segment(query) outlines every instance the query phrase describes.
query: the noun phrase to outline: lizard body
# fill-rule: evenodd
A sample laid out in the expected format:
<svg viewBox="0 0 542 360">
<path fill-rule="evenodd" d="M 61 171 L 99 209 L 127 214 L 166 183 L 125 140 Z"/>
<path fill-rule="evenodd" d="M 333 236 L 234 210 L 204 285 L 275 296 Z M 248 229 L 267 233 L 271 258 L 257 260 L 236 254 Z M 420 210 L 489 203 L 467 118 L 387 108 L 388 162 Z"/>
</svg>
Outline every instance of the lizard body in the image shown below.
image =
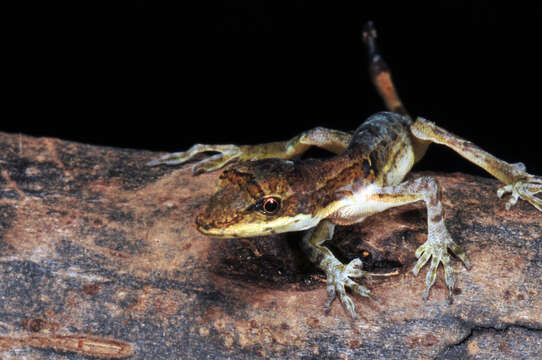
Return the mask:
<svg viewBox="0 0 542 360">
<path fill-rule="evenodd" d="M 416 275 L 431 258 L 430 268 L 426 275 L 425 299 L 434 282 L 439 264 L 443 265 L 446 284 L 451 296 L 454 283 L 448 250 L 452 251 L 469 269 L 469 261 L 464 251 L 452 239 L 446 228 L 445 219 L 438 182 L 430 176 L 403 182 L 413 165 L 422 158 L 431 142 L 446 145 L 468 160 L 483 168 L 506 185 L 497 191 L 499 197 L 508 192 L 512 193 L 507 209 L 521 197 L 542 212 L 542 199 L 536 196 L 542 189 L 542 178 L 527 173 L 523 164 L 510 164 L 500 160 L 468 141 L 456 136 L 420 117 L 413 122 L 404 108 L 394 88 L 389 71 L 377 50 L 375 42 L 376 34 L 372 24 L 368 24 L 363 34 L 369 49 L 371 77 L 390 112 L 382 112 L 372 115 L 351 134 L 336 130 L 317 128 L 305 132 L 288 141 L 257 145 L 195 145 L 186 152 L 169 154 L 149 164 L 182 164 L 197 154 L 210 151 L 219 153 L 195 164 L 192 170 L 196 173 L 218 169 L 232 162 L 238 162 L 221 173 L 216 193 L 211 197 L 205 210 L 195 218 L 198 231 L 211 237 L 224 238 L 252 237 L 287 232 L 308 230 L 302 238 L 301 246 L 310 260 L 326 273 L 328 294 L 326 311 L 337 295 L 352 317 L 356 317 L 355 304 L 345 291 L 346 286 L 361 296 L 370 296 L 370 291 L 351 278 L 371 275 L 361 269 L 362 261 L 356 258 L 347 264 L 341 263 L 323 243 L 332 238 L 335 225 L 347 225 L 357 223 L 374 214 L 390 208 L 418 201 L 424 201 L 427 211 L 428 240 L 416 250 L 418 260 L 413 270 Z M 313 145 L 337 154 L 329 159 L 295 159 Z"/>
<path fill-rule="evenodd" d="M 332 222 L 343 225 L 359 222 L 370 213 L 382 211 L 376 208 L 372 211 L 357 211 L 357 204 L 352 205 L 352 196 L 360 197 L 373 185 L 379 186 L 394 185 L 400 182 L 415 162 L 409 132 L 410 120 L 398 114 L 383 112 L 372 116 L 356 130 L 346 151 L 326 160 L 313 159 L 300 161 L 271 158 L 242 163 L 226 171 L 221 175 L 217 191 L 206 210 L 196 218 L 199 231 L 214 237 L 228 237 L 253 236 L 303 230 L 313 227 L 322 220 L 329 218 Z M 267 196 L 277 198 L 282 207 L 274 214 L 257 211 L 251 206 Z M 351 187 L 355 183 L 356 191 Z"/>
</svg>

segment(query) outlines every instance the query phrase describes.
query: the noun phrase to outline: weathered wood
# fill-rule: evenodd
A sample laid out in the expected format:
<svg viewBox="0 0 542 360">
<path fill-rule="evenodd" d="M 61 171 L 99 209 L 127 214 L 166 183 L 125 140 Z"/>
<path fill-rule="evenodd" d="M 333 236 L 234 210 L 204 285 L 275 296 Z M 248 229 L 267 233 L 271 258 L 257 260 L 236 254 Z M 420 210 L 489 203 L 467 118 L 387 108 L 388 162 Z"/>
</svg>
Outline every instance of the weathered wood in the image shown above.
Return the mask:
<svg viewBox="0 0 542 360">
<path fill-rule="evenodd" d="M 337 300 L 327 315 L 322 312 L 326 293 L 323 276 L 306 261 L 297 244 L 300 234 L 236 240 L 212 240 L 196 232 L 192 220 L 211 195 L 219 172 L 193 177 L 187 167 L 148 167 L 144 164 L 158 155 L 150 152 L 98 147 L 58 140 L 0 133 L 0 358 L 5 359 L 84 359 L 88 356 L 139 359 L 262 358 L 379 359 L 402 358 L 527 358 L 542 354 L 542 214 L 522 200 L 508 213 L 504 201 L 496 197 L 497 181 L 460 174 L 435 175 L 442 186 L 450 234 L 466 249 L 472 265 L 470 272 L 454 260 L 457 289 L 450 305 L 441 269 L 428 301 L 422 300 L 426 267 L 417 278 L 410 272 L 415 262 L 414 250 L 425 240 L 425 213 L 422 202 L 381 213 L 356 226 L 339 227 L 330 246 L 341 259 L 363 258 L 367 270 L 383 272 L 399 269 L 399 276 L 361 279 L 380 301 L 354 297 L 361 320 L 353 322 Z"/>
</svg>

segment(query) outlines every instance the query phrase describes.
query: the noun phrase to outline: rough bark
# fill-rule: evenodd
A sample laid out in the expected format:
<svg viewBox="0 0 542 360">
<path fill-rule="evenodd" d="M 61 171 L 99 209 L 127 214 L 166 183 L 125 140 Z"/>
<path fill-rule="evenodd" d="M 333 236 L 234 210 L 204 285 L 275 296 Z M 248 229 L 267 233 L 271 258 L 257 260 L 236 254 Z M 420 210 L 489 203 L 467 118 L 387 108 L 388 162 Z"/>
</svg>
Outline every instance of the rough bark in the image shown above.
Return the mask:
<svg viewBox="0 0 542 360">
<path fill-rule="evenodd" d="M 84 359 L 90 357 L 145 359 L 310 358 L 328 359 L 453 358 L 530 358 L 542 354 L 542 214 L 522 200 L 510 211 L 505 211 L 505 201 L 496 197 L 497 181 L 460 174 L 433 174 L 441 184 L 450 234 L 466 249 L 472 265 L 470 272 L 454 259 L 456 290 L 450 304 L 441 271 L 427 301 L 422 300 L 426 267 L 417 278 L 412 273 L 415 249 L 425 241 L 426 217 L 422 203 L 386 211 L 355 226 L 339 227 L 330 246 L 344 262 L 360 256 L 367 270 L 378 272 L 398 270 L 397 276 L 361 279 L 380 301 L 353 296 L 361 319 L 353 322 L 337 300 L 327 315 L 322 312 L 326 294 L 324 276 L 306 261 L 298 246 L 299 234 L 235 240 L 214 240 L 197 233 L 192 220 L 212 194 L 219 171 L 194 177 L 187 167 L 146 167 L 145 162 L 157 157 L 157 153 L 90 146 L 54 139 L 0 134 L 0 358 L 5 359 Z"/>
</svg>

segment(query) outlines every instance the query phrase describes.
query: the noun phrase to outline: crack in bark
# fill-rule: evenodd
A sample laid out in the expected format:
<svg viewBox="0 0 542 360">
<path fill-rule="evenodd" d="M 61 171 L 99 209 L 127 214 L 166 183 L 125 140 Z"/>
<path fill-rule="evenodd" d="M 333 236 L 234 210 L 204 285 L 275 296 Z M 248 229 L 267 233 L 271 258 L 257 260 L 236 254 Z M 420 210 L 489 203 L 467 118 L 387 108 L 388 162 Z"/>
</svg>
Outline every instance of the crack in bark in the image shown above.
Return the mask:
<svg viewBox="0 0 542 360">
<path fill-rule="evenodd" d="M 512 329 L 521 329 L 538 333 L 542 333 L 542 327 L 535 327 L 526 325 L 516 324 L 506 324 L 504 327 L 500 328 L 494 326 L 469 324 L 468 322 L 462 321 L 465 327 L 469 329 L 468 333 L 464 337 L 458 341 L 450 344 L 443 348 L 439 355 L 434 359 L 447 359 L 450 357 L 447 357 L 448 353 L 464 346 L 469 342 L 471 338 L 483 333 L 492 331 L 498 333 L 504 333 Z"/>
</svg>

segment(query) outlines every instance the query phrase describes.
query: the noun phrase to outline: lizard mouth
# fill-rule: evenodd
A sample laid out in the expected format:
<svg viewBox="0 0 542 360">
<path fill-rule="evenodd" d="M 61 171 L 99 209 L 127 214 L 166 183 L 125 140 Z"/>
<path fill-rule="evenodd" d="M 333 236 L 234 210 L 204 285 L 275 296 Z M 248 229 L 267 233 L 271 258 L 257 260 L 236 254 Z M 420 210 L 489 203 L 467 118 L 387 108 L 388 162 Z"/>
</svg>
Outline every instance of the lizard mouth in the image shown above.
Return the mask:
<svg viewBox="0 0 542 360">
<path fill-rule="evenodd" d="M 196 219 L 196 225 L 199 232 L 210 237 L 217 238 L 245 238 L 270 235 L 286 232 L 305 230 L 316 225 L 319 220 L 309 215 L 302 214 L 292 217 L 284 217 L 271 222 L 263 223 L 239 223 L 228 226 L 222 228 L 218 228 L 207 222 L 205 216 L 199 215 Z"/>
<path fill-rule="evenodd" d="M 226 228 L 218 228 L 213 226 L 202 213 L 196 217 L 196 222 L 195 220 L 197 230 L 201 233 L 210 237 L 217 238 L 229 238 L 242 237 L 242 235 L 237 234 L 233 233 L 229 233 Z"/>
<path fill-rule="evenodd" d="M 199 224 L 197 220 L 196 221 L 197 229 L 199 232 L 212 238 L 245 238 L 259 236 L 268 235 L 273 232 L 263 233 L 260 231 L 254 232 L 249 229 L 243 229 L 239 231 L 236 227 L 230 228 L 232 227 L 224 228 L 218 228 L 203 224 Z"/>
<path fill-rule="evenodd" d="M 228 234 L 223 231 L 224 230 L 212 228 L 207 228 L 203 226 L 197 226 L 197 230 L 201 233 L 210 237 L 215 238 L 230 238 L 243 237 L 241 236 L 236 236 L 236 234 Z"/>
</svg>

